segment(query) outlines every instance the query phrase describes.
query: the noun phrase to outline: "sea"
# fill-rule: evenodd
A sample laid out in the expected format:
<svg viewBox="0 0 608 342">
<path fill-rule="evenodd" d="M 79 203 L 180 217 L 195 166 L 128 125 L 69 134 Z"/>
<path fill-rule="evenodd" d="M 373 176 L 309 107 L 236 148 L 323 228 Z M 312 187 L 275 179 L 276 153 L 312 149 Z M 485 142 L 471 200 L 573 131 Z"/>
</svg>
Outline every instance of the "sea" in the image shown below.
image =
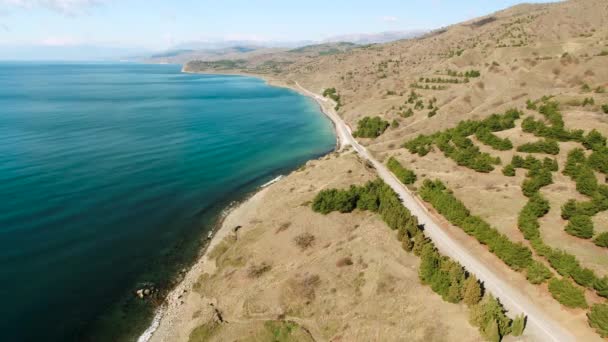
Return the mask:
<svg viewBox="0 0 608 342">
<path fill-rule="evenodd" d="M 152 65 L 129 63 L 0 62 L 0 341 L 110 341 L 133 340 L 146 329 L 164 295 L 196 257 L 222 212 L 230 205 L 244 199 L 262 185 L 297 168 L 308 160 L 324 155 L 335 147 L 336 140 L 331 123 L 313 100 L 288 89 L 269 86 L 261 79 L 239 76 L 191 74 L 182 73 L 180 65 Z M 134 294 L 141 287 L 151 287 L 156 293 L 142 300 Z"/>
</svg>

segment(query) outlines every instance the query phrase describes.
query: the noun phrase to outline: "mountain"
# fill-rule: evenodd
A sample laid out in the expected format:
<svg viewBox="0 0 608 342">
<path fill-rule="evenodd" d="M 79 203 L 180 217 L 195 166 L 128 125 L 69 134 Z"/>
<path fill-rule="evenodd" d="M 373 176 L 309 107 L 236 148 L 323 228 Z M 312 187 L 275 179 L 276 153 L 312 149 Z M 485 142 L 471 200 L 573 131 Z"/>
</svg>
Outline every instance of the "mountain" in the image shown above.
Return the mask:
<svg viewBox="0 0 608 342">
<path fill-rule="evenodd" d="M 334 36 L 324 40 L 324 42 L 348 42 L 362 45 L 367 44 L 386 43 L 404 39 L 408 39 L 423 35 L 429 31 L 425 30 L 411 30 L 409 31 L 392 31 L 377 33 L 350 34 L 346 35 Z"/>
<path fill-rule="evenodd" d="M 230 60 L 248 58 L 262 54 L 285 51 L 289 50 L 296 51 L 300 48 L 315 46 L 322 49 L 325 44 L 344 43 L 357 44 L 359 45 L 390 42 L 403 39 L 407 39 L 416 37 L 426 33 L 428 31 L 416 30 L 411 31 L 395 31 L 378 33 L 362 34 L 355 34 L 330 37 L 321 41 L 248 41 L 242 40 L 238 41 L 234 40 L 218 41 L 198 41 L 186 42 L 176 45 L 167 51 L 140 57 L 144 61 L 152 63 L 185 63 L 191 60 L 199 60 L 210 61 L 222 59 L 228 59 Z"/>
</svg>

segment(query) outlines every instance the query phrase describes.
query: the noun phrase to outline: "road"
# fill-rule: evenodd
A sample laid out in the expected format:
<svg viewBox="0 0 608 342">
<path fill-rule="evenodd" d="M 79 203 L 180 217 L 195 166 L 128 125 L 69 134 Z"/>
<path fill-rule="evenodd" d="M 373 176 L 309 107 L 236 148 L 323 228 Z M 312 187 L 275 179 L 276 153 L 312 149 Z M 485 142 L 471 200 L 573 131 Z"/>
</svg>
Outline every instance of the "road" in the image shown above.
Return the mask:
<svg viewBox="0 0 608 342">
<path fill-rule="evenodd" d="M 425 235 L 431 239 L 441 253 L 457 261 L 484 283 L 484 287 L 491 293 L 498 298 L 511 315 L 523 313 L 528 317 L 525 335 L 539 341 L 562 341 L 566 342 L 575 341 L 574 336 L 560 325 L 544 314 L 543 310 L 533 303 L 522 294 L 520 290 L 515 288 L 491 270 L 468 251 L 466 247 L 448 236 L 420 200 L 387 169 L 385 165 L 379 162 L 362 146 L 354 138 L 350 129 L 334 109 L 333 101 L 310 91 L 296 82 L 297 87 L 305 94 L 315 99 L 323 109 L 327 116 L 333 121 L 340 143 L 340 149 L 350 144 L 358 154 L 374 166 L 380 178 L 392 188 L 401 198 L 403 203 L 419 221 L 425 228 Z"/>
</svg>

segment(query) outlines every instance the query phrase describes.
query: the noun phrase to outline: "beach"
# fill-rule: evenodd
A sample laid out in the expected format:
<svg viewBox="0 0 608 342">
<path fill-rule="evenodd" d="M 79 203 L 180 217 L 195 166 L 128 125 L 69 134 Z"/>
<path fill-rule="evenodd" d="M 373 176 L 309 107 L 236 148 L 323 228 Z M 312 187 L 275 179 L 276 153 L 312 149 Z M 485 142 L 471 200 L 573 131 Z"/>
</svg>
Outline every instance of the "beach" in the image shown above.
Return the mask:
<svg viewBox="0 0 608 342">
<path fill-rule="evenodd" d="M 157 310 L 150 327 L 139 337 L 138 342 L 159 341 L 167 341 L 167 337 L 177 331 L 176 327 L 180 326 L 180 331 L 186 332 L 192 330 L 193 326 L 183 327 L 188 321 L 187 317 L 197 311 L 200 306 L 205 304 L 199 296 L 192 291 L 201 274 L 215 272 L 215 260 L 209 259 L 209 253 L 228 236 L 238 234 L 234 227 L 241 227 L 244 218 L 253 216 L 271 187 L 285 179 L 282 175 L 265 184 L 260 189 L 247 199 L 232 208 L 227 208 L 210 240 L 201 250 L 201 255 L 187 272 L 181 282 L 168 294 L 164 303 Z M 336 136 L 336 146 L 335 151 L 341 151 L 346 145 L 346 139 L 337 133 L 336 126 L 331 109 L 332 103 L 307 92 L 295 84 L 289 84 L 281 80 L 268 77 L 261 77 L 257 75 L 237 74 L 229 74 L 234 75 L 259 78 L 264 80 L 268 85 L 276 87 L 287 88 L 312 99 L 316 102 L 321 112 L 331 120 Z M 183 339 L 187 340 L 187 336 L 179 336 Z M 190 72 L 181 69 L 185 74 Z"/>
<path fill-rule="evenodd" d="M 157 314 L 150 328 L 143 333 L 137 342 L 158 341 L 167 341 L 167 337 L 176 331 L 177 327 L 181 328 L 188 323 L 186 318 L 190 317 L 202 306 L 206 304 L 200 296 L 193 292 L 193 286 L 198 280 L 201 274 L 214 272 L 216 266 L 214 260 L 210 260 L 208 253 L 214 249 L 226 236 L 237 234 L 234 229 L 243 224 L 243 219 L 251 215 L 257 210 L 272 184 L 261 189 L 252 196 L 229 211 L 222 221 L 219 227 L 214 233 L 209 243 L 204 247 L 202 255 L 188 271 L 182 281 L 169 293 L 164 304 L 157 310 Z"/>
</svg>

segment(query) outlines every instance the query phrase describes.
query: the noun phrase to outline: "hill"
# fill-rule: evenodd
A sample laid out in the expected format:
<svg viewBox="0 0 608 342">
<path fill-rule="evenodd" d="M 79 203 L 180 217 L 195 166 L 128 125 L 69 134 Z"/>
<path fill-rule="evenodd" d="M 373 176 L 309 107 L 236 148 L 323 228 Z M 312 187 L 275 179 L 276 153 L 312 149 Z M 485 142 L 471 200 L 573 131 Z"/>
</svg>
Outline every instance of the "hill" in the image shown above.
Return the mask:
<svg viewBox="0 0 608 342">
<path fill-rule="evenodd" d="M 564 326 L 580 340 L 598 340 L 607 334 L 608 260 L 608 149 L 606 143 L 608 125 L 608 2 L 600 0 L 573 0 L 550 4 L 523 4 L 479 18 L 436 30 L 418 38 L 384 44 L 356 46 L 327 55 L 283 52 L 263 54 L 231 64 L 190 62 L 183 68 L 190 72 L 225 72 L 257 75 L 289 85 L 297 84 L 335 100 L 337 113 L 347 122 L 363 145 L 380 161 L 395 160 L 418 177 L 410 188 L 443 218 L 447 232 L 522 291 L 550 317 Z M 507 246 L 518 246 L 515 253 Z"/>
</svg>

